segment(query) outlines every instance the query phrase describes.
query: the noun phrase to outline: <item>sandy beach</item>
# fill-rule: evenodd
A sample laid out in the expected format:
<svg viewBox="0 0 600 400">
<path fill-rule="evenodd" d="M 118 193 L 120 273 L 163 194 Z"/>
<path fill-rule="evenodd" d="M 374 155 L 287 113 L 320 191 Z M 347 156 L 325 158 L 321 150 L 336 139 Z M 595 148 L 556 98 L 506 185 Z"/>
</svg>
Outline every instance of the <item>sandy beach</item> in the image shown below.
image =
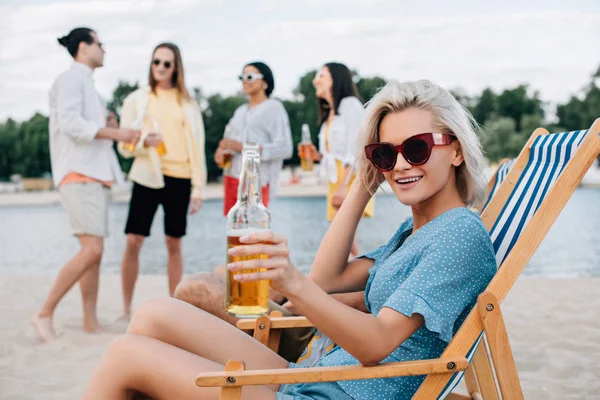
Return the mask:
<svg viewBox="0 0 600 400">
<path fill-rule="evenodd" d="M 600 344 L 597 340 L 600 336 L 600 278 L 560 280 L 559 279 L 521 278 L 503 304 L 503 309 L 524 393 L 526 399 L 600 399 Z M 117 276 L 102 276 L 98 313 L 105 332 L 93 335 L 85 334 L 80 330 L 81 318 L 79 290 L 72 290 L 58 307 L 56 318 L 56 326 L 60 337 L 57 341 L 45 344 L 38 343 L 27 319 L 41 303 L 53 278 L 37 276 L 31 277 L 0 277 L 0 306 L 2 318 L 0 322 L 0 399 L 13 400 L 38 399 L 68 400 L 77 399 L 111 339 L 126 329 L 125 323 L 115 322 L 120 312 L 120 282 Z M 137 288 L 135 303 L 140 304 L 146 299 L 166 295 L 166 277 L 146 275 L 141 277 Z"/>
</svg>

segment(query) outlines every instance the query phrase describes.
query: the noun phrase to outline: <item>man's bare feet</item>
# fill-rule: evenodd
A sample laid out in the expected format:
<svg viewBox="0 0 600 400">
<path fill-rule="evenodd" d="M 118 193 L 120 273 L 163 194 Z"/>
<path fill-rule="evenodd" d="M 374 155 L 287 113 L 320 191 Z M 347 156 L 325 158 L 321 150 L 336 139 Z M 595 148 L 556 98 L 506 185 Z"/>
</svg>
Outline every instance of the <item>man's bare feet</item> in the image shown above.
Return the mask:
<svg viewBox="0 0 600 400">
<path fill-rule="evenodd" d="M 37 313 L 31 317 L 30 321 L 32 325 L 36 331 L 39 337 L 42 342 L 47 342 L 53 340 L 57 338 L 53 325 L 52 321 L 52 317 L 42 317 Z"/>
<path fill-rule="evenodd" d="M 118 321 L 122 321 L 129 322 L 131 319 L 131 313 L 129 312 L 125 313 L 125 312 L 116 320 Z"/>
<path fill-rule="evenodd" d="M 100 325 L 97 320 L 97 319 L 93 318 L 95 319 L 84 320 L 83 323 L 83 331 L 90 334 L 97 333 L 101 333 L 102 329 Z"/>
</svg>

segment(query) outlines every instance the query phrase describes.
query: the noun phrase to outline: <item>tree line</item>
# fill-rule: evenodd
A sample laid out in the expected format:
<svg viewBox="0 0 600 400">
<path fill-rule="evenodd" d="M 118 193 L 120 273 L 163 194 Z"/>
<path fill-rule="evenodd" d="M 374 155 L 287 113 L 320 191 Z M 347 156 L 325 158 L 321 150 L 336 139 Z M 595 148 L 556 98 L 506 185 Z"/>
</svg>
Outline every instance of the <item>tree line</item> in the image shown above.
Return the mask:
<svg viewBox="0 0 600 400">
<path fill-rule="evenodd" d="M 492 163 L 506 157 L 515 157 L 535 128 L 543 126 L 552 132 L 582 129 L 588 128 L 600 114 L 600 88 L 596 83 L 600 75 L 600 66 L 586 86 L 564 104 L 559 104 L 553 110 L 526 84 L 496 92 L 489 88 L 484 89 L 480 95 L 470 96 L 459 90 L 452 91 L 455 97 L 469 109 L 484 131 L 482 142 L 486 156 Z M 51 172 L 49 152 L 48 117 L 37 112 L 27 121 L 17 122 L 10 118 L 0 124 L 0 180 L 7 180 L 13 173 L 26 177 L 38 177 L 47 175 Z M 201 106 L 206 132 L 206 155 L 209 180 L 216 180 L 222 172 L 213 161 L 213 157 L 226 125 L 236 108 L 246 101 L 242 92 L 229 96 L 214 94 L 206 96 L 200 88 L 193 88 L 192 94 Z M 293 93 L 293 99 L 282 100 L 289 116 L 295 149 L 301 138 L 301 124 L 309 124 L 313 142 L 317 144 L 317 104 L 312 80 L 317 70 L 303 74 Z M 119 82 L 106 108 L 119 115 L 123 101 L 128 94 L 138 88 L 138 83 Z M 357 78 L 357 87 L 363 100 L 368 101 L 386 81 L 382 76 Z M 129 170 L 132 161 L 118 156 L 124 172 Z M 285 165 L 298 165 L 300 161 L 295 151 L 293 157 Z M 548 121 L 548 114 L 554 114 L 556 118 L 552 123 Z"/>
</svg>

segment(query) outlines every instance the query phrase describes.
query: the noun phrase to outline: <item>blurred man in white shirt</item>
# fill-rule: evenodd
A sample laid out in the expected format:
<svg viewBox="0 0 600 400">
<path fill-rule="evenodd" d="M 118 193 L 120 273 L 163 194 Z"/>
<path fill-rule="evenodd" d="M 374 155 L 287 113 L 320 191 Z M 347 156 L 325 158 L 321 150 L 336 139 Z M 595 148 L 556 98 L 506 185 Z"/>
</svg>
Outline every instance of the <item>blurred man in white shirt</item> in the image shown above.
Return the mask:
<svg viewBox="0 0 600 400">
<path fill-rule="evenodd" d="M 107 112 L 103 101 L 95 90 L 92 75 L 94 69 L 103 66 L 104 51 L 96 32 L 87 28 L 75 28 L 68 35 L 58 39 L 59 43 L 66 48 L 75 61 L 70 69 L 64 72 L 54 81 L 49 95 L 50 117 L 50 154 L 54 183 L 60 194 L 61 202 L 67 211 L 72 228 L 80 243 L 80 250 L 61 270 L 42 308 L 30 319 L 41 340 L 48 341 L 57 338 L 52 321 L 54 311 L 59 302 L 75 283 L 79 280 L 83 302 L 83 330 L 89 333 L 95 333 L 99 327 L 96 315 L 96 306 L 99 278 L 99 268 L 103 250 L 103 242 L 108 233 L 108 221 L 109 189 L 113 182 L 122 182 L 122 175 L 113 145 L 114 141 L 134 143 L 139 140 L 140 132 L 128 129 L 119 129 L 113 115 L 107 120 Z"/>
</svg>

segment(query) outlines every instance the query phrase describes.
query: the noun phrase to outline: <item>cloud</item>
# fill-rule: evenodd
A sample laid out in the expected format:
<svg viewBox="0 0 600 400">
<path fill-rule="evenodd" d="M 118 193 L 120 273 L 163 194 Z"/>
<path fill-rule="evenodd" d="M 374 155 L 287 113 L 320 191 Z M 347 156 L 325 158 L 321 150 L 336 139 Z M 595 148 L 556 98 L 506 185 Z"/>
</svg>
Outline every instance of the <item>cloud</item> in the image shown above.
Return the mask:
<svg viewBox="0 0 600 400">
<path fill-rule="evenodd" d="M 516 1 L 508 1 L 500 5 L 458 5 L 440 1 L 411 3 L 382 0 L 367 2 L 360 0 L 258 1 L 251 6 L 246 1 L 140 0 L 89 0 L 85 1 L 57 1 L 39 5 L 23 5 L 15 1 L 0 9 L 0 121 L 9 115 L 26 119 L 35 110 L 47 111 L 47 92 L 53 79 L 71 63 L 68 54 L 56 44 L 56 37 L 63 35 L 76 25 L 91 26 L 97 31 L 107 50 L 105 67 L 97 70 L 95 76 L 97 89 L 107 99 L 119 80 L 145 82 L 152 49 L 160 41 L 173 41 L 182 48 L 188 86 L 200 86 L 205 93 L 232 94 L 240 88 L 236 77 L 244 63 L 258 59 L 265 60 L 276 73 L 276 96 L 289 98 L 301 74 L 332 60 L 344 62 L 364 76 L 378 75 L 401 80 L 427 78 L 451 88 L 462 87 L 468 94 L 475 94 L 488 86 L 498 90 L 524 83 L 541 92 L 542 99 L 554 102 L 564 101 L 586 83 L 600 62 L 597 39 L 600 35 L 600 13 L 596 7 L 591 10 L 573 4 L 567 12 L 560 3 L 549 0 L 542 11 Z"/>
</svg>

